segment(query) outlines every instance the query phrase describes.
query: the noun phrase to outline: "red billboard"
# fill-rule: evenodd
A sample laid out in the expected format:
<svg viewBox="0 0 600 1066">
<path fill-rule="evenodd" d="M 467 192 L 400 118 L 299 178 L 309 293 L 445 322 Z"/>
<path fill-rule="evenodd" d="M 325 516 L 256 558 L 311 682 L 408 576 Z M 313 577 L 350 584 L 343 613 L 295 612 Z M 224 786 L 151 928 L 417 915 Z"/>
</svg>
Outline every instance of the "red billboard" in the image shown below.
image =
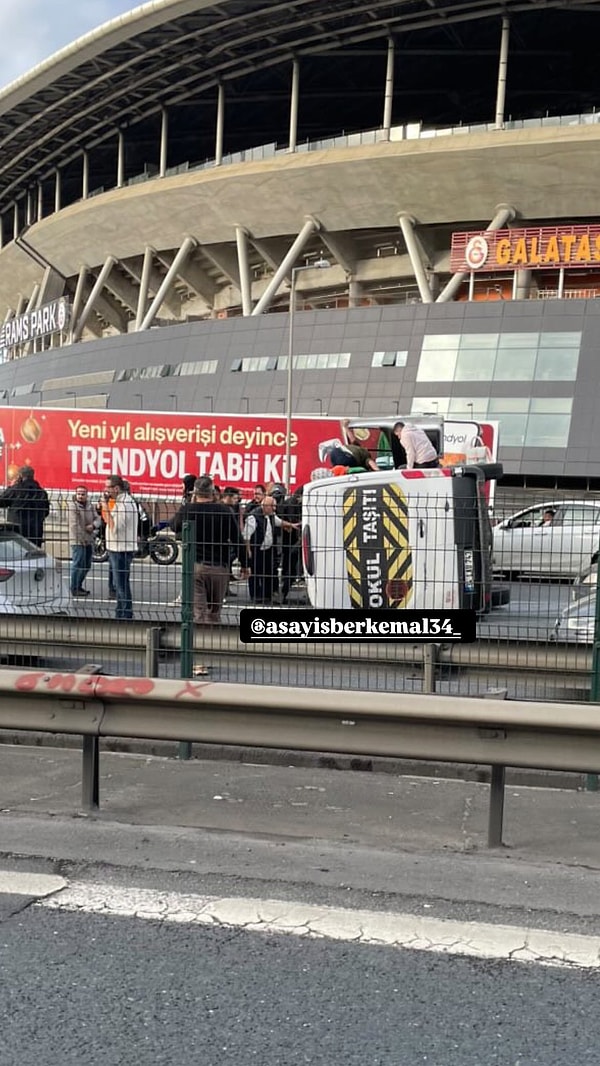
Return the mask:
<svg viewBox="0 0 600 1066">
<path fill-rule="evenodd" d="M 97 492 L 109 474 L 119 474 L 130 482 L 133 493 L 148 497 L 179 498 L 184 474 L 209 474 L 219 486 L 234 485 L 247 494 L 255 484 L 285 483 L 286 421 L 284 417 L 63 409 L 0 407 L 0 448 L 3 484 L 12 483 L 20 466 L 31 465 L 42 487 L 52 491 L 70 491 L 79 483 Z M 309 481 L 313 470 L 321 465 L 318 444 L 329 438 L 343 438 L 344 432 L 339 417 L 293 417 L 291 445 L 291 486 L 296 486 Z M 475 445 L 484 445 L 495 455 L 496 426 L 485 424 L 445 422 L 445 450 L 452 462 L 477 461 L 476 454 L 469 454 Z"/>
<path fill-rule="evenodd" d="M 21 465 L 33 465 L 38 480 L 47 490 L 70 490 L 78 483 L 97 490 L 109 474 L 119 474 L 129 481 L 133 492 L 147 496 L 176 497 L 180 495 L 182 478 L 186 474 L 210 474 L 218 485 L 232 484 L 247 492 L 257 483 L 285 482 L 286 421 L 281 417 L 258 416 L 135 412 L 17 407 L 0 409 L 0 425 L 4 484 L 11 483 Z M 291 483 L 297 485 L 309 481 L 312 468 L 319 465 L 318 442 L 339 432 L 339 419 L 293 417 L 291 445 Z"/>
</svg>

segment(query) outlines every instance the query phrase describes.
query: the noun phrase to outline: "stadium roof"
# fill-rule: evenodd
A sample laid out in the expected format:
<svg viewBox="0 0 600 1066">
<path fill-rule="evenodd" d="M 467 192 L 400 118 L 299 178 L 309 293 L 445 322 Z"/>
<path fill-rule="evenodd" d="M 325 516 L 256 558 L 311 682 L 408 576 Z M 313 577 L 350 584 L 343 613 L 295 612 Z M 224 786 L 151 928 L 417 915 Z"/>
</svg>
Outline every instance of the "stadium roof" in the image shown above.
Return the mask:
<svg viewBox="0 0 600 1066">
<path fill-rule="evenodd" d="M 525 114 L 533 106 L 534 94 L 548 93 L 546 107 L 556 102 L 558 111 L 591 109 L 596 101 L 596 37 L 581 21 L 600 12 L 600 0 L 531 0 L 499 3 L 495 0 L 233 0 L 154 0 L 82 37 L 0 92 L 0 204 L 3 208 L 24 189 L 122 130 L 144 122 L 164 108 L 188 107 L 187 122 L 203 122 L 207 115 L 190 119 L 189 104 L 213 99 L 217 84 L 234 85 L 260 73 L 253 112 L 259 117 L 260 102 L 280 93 L 288 101 L 291 59 L 298 58 L 309 71 L 301 90 L 310 98 L 312 80 L 315 104 L 305 104 L 306 133 L 340 128 L 340 104 L 350 102 L 357 129 L 371 124 L 363 118 L 364 98 L 381 94 L 381 63 L 390 35 L 402 44 L 397 90 L 403 122 L 408 115 L 445 122 L 452 111 L 457 122 L 478 119 L 484 94 L 488 113 L 498 65 L 499 19 L 508 14 L 520 29 L 513 48 L 528 65 L 530 85 L 513 88 Z M 436 56 L 430 65 L 417 58 L 419 85 L 402 85 L 402 75 L 413 77 L 415 57 Z M 328 95 L 322 77 L 322 62 L 327 61 Z M 238 117 L 234 135 L 241 136 L 245 123 Z M 369 72 L 376 62 L 377 78 L 370 79 Z M 477 60 L 477 67 L 468 66 L 467 57 Z M 543 107 L 536 97 L 536 114 Z M 448 56 L 455 74 L 449 75 Z M 251 143 L 262 143 L 256 134 Z"/>
</svg>

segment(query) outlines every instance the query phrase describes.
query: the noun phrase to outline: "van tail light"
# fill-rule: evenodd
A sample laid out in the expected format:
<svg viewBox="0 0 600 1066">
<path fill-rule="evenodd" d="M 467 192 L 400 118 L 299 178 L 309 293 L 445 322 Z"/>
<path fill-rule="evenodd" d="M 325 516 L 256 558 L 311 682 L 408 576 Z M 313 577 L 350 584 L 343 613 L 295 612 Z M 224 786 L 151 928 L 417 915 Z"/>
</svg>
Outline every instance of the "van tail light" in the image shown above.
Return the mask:
<svg viewBox="0 0 600 1066">
<path fill-rule="evenodd" d="M 15 572 L 13 569 L 5 568 L 0 568 L 0 582 L 4 582 L 9 580 L 10 578 L 14 576 Z"/>
<path fill-rule="evenodd" d="M 314 576 L 314 562 L 312 550 L 312 546 L 309 525 L 304 525 L 302 532 L 302 554 L 304 569 L 309 576 Z"/>
</svg>

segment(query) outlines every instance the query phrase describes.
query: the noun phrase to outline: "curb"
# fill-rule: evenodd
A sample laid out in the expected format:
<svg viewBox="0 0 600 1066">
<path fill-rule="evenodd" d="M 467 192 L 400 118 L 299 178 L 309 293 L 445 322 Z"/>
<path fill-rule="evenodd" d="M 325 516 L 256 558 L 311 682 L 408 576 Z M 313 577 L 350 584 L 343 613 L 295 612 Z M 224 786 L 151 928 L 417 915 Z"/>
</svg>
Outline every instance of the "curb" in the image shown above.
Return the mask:
<svg viewBox="0 0 600 1066">
<path fill-rule="evenodd" d="M 490 767 L 486 765 L 454 764 L 381 757 L 366 757 L 324 752 L 319 753 L 273 748 L 257 748 L 233 745 L 204 744 L 194 743 L 192 749 L 192 760 L 249 763 L 256 765 L 362 772 L 384 773 L 399 776 L 412 776 L 489 784 L 490 778 Z M 506 784 L 510 786 L 549 788 L 584 791 L 586 786 L 586 775 L 570 772 L 507 768 Z M 0 744 L 34 748 L 81 749 L 80 737 L 71 735 L 13 731 L 3 731 L 0 737 Z M 169 741 L 102 739 L 99 750 L 113 753 L 173 758 L 179 755 L 179 745 Z"/>
</svg>

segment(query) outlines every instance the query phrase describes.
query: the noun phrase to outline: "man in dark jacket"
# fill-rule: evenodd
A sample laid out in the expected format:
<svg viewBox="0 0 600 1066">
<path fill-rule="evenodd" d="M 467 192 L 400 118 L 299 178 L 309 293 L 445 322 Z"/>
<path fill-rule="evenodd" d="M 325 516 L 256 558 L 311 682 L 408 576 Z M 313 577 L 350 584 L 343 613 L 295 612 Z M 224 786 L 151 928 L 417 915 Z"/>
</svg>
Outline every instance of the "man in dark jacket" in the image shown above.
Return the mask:
<svg viewBox="0 0 600 1066">
<path fill-rule="evenodd" d="M 194 621 L 198 624 L 214 624 L 219 622 L 224 598 L 228 587 L 230 556 L 234 551 L 245 568 L 246 554 L 239 526 L 230 507 L 214 501 L 212 479 L 206 475 L 195 480 L 194 490 L 191 503 L 184 503 L 172 520 L 172 527 L 176 533 L 180 533 L 185 522 L 191 522 L 194 529 L 195 559 L 194 572 L 194 597 L 193 601 Z"/>
<path fill-rule="evenodd" d="M 300 575 L 301 565 L 300 550 L 301 552 L 300 532 L 302 509 L 302 498 L 303 486 L 299 486 L 294 493 L 286 497 L 278 512 L 280 517 L 290 524 L 292 528 L 283 528 L 281 543 L 282 550 L 281 561 L 281 572 L 282 576 L 281 591 L 281 603 L 286 604 L 290 588 Z"/>
<path fill-rule="evenodd" d="M 0 494 L 0 508 L 7 508 L 7 522 L 16 526 L 21 534 L 35 545 L 41 547 L 44 537 L 43 526 L 50 509 L 48 495 L 35 479 L 33 467 L 23 466 L 19 471 L 15 483 Z"/>
</svg>

